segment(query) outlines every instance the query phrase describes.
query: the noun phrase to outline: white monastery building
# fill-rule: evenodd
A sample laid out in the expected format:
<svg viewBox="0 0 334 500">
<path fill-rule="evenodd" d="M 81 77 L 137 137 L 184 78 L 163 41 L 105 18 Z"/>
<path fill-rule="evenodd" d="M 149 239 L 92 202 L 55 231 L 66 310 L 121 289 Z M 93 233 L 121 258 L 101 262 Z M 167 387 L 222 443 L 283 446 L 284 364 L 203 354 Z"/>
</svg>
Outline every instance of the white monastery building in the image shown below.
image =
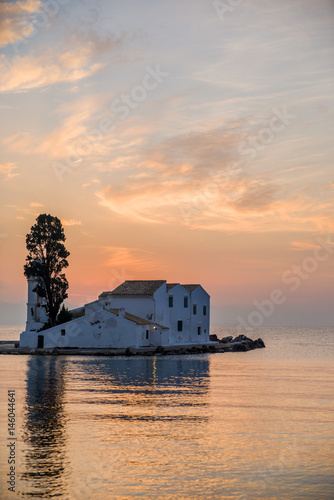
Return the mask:
<svg viewBox="0 0 334 500">
<path fill-rule="evenodd" d="M 200 344 L 209 343 L 210 297 L 200 284 L 190 284 L 168 283 L 163 280 L 126 281 L 112 291 L 103 292 L 96 301 L 87 304 L 83 307 L 72 311 L 72 320 L 48 329 L 40 331 L 47 319 L 45 303 L 33 290 L 37 282 L 30 277 L 28 285 L 27 321 L 25 330 L 20 337 L 20 346 L 34 348 L 75 347 L 82 348 L 110 348 L 145 347 Z"/>
</svg>

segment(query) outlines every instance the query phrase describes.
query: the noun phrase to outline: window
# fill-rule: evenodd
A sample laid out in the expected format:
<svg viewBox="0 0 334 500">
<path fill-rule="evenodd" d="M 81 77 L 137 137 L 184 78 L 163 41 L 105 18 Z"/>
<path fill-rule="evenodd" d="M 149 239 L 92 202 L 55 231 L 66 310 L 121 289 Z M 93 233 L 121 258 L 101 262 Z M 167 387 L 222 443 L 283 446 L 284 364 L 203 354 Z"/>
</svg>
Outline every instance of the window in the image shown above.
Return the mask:
<svg viewBox="0 0 334 500">
<path fill-rule="evenodd" d="M 197 306 L 195 303 L 193 306 L 193 314 L 196 315 L 197 313 Z"/>
<path fill-rule="evenodd" d="M 66 329 L 61 329 L 61 335 L 64 336 L 65 336 L 66 331 L 64 330 Z"/>
<path fill-rule="evenodd" d="M 178 323 L 178 330 L 180 333 L 183 329 L 183 324 L 182 320 L 179 320 Z"/>
<path fill-rule="evenodd" d="M 171 307 L 172 309 L 173 305 L 173 296 L 169 296 L 169 307 Z"/>
<path fill-rule="evenodd" d="M 207 309 L 206 305 L 203 305 L 203 314 L 205 317 L 207 313 Z"/>
<path fill-rule="evenodd" d="M 188 308 L 188 298 L 186 295 L 184 298 L 184 308 Z"/>
<path fill-rule="evenodd" d="M 198 326 L 198 335 L 201 335 L 201 326 Z"/>
<path fill-rule="evenodd" d="M 146 339 L 149 339 L 149 330 L 146 330 Z"/>
</svg>

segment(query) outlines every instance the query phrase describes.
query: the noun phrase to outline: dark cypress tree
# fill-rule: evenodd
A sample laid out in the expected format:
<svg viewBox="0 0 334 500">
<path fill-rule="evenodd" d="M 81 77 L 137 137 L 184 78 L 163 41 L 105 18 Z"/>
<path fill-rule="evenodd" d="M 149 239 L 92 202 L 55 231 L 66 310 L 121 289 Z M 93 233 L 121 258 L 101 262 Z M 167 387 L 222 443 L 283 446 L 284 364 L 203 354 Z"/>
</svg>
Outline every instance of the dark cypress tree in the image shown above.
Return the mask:
<svg viewBox="0 0 334 500">
<path fill-rule="evenodd" d="M 24 267 L 24 274 L 27 278 L 32 277 L 36 278 L 37 284 L 34 290 L 39 296 L 46 298 L 46 309 L 49 320 L 53 327 L 56 323 L 56 319 L 61 305 L 68 296 L 67 291 L 69 285 L 64 273 L 62 272 L 64 268 L 68 267 L 67 257 L 70 255 L 63 243 L 66 239 L 61 222 L 57 217 L 45 214 L 42 214 L 37 217 L 36 224 L 32 226 L 30 232 L 26 237 L 26 246 L 29 253 L 26 259 L 26 263 Z"/>
</svg>

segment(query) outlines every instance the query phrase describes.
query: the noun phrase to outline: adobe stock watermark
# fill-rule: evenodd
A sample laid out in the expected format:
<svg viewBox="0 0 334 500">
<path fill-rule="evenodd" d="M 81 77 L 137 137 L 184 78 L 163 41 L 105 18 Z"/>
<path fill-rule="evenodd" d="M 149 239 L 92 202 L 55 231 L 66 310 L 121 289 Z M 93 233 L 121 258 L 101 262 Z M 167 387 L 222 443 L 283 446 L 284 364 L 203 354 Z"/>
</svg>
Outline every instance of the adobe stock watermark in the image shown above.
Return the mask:
<svg viewBox="0 0 334 500">
<path fill-rule="evenodd" d="M 209 178 L 197 192 L 194 189 L 191 201 L 182 203 L 179 207 L 180 212 L 184 222 L 189 223 L 192 216 L 200 214 L 204 210 L 208 208 L 215 213 L 213 202 L 220 197 L 222 193 L 231 201 L 233 196 L 237 198 L 238 194 L 230 190 L 232 179 L 242 172 L 238 162 L 228 165 L 224 171 L 212 170 L 209 173 Z"/>
<path fill-rule="evenodd" d="M 257 153 L 264 150 L 269 145 L 273 143 L 276 135 L 284 131 L 289 124 L 296 118 L 296 115 L 289 112 L 288 113 L 287 106 L 283 106 L 282 110 L 273 107 L 273 116 L 267 121 L 266 125 L 259 130 L 256 135 L 249 135 L 246 140 L 239 143 L 238 151 L 241 156 L 248 155 L 248 161 L 252 161 L 257 157 Z"/>
<path fill-rule="evenodd" d="M 167 71 L 162 71 L 158 63 L 153 69 L 150 65 L 145 67 L 146 72 L 142 79 L 140 84 L 134 86 L 128 94 L 122 94 L 111 102 L 109 107 L 111 113 L 100 120 L 97 127 L 82 135 L 74 146 L 68 148 L 68 153 L 65 159 L 65 163 L 54 161 L 52 163 L 52 167 L 59 182 L 62 182 L 65 173 L 71 173 L 83 159 L 92 153 L 99 143 L 103 141 L 105 137 L 116 129 L 117 122 L 122 122 L 128 118 L 134 110 L 136 110 L 147 98 L 150 92 L 154 91 L 169 75 Z"/>
<path fill-rule="evenodd" d="M 243 3 L 244 0 L 228 0 L 224 1 L 220 0 L 213 0 L 212 4 L 217 14 L 221 21 L 225 21 L 227 13 L 228 14 L 229 14 L 234 11 L 236 7 Z"/>
<path fill-rule="evenodd" d="M 247 138 L 239 143 L 237 149 L 239 156 L 239 160 L 229 164 L 225 169 L 220 171 L 216 170 L 209 172 L 209 180 L 203 184 L 200 190 L 194 190 L 191 202 L 185 202 L 178 207 L 182 217 L 186 223 L 190 221 L 191 216 L 198 215 L 205 209 L 209 209 L 215 213 L 214 205 L 214 201 L 222 196 L 229 202 L 236 201 L 240 195 L 235 188 L 235 181 L 238 175 L 243 174 L 243 169 L 246 163 L 255 159 L 259 153 L 274 142 L 276 136 L 284 131 L 297 116 L 288 111 L 286 104 L 279 109 L 276 107 L 272 109 L 272 115 L 267 121 L 264 127 L 260 128 L 256 133 L 247 136 Z"/>
<path fill-rule="evenodd" d="M 61 6 L 68 4 L 71 0 L 45 0 L 41 5 L 41 9 L 33 15 L 31 22 L 27 23 L 26 30 L 26 34 L 19 40 L 11 44 L 15 52 L 18 53 L 21 46 L 26 44 L 40 32 L 40 30 L 45 28 L 49 23 L 51 18 L 55 17 L 59 13 Z"/>
<path fill-rule="evenodd" d="M 133 276 L 129 275 L 125 267 L 120 268 L 113 268 L 110 273 L 109 280 L 107 286 L 107 291 L 111 291 L 124 282 L 128 280 L 129 280 L 133 279 Z"/>
<path fill-rule="evenodd" d="M 295 292 L 301 287 L 302 283 L 308 279 L 312 274 L 316 272 L 320 264 L 328 260 L 334 254 L 334 240 L 328 235 L 325 239 L 318 236 L 317 241 L 318 245 L 314 250 L 312 255 L 304 258 L 300 265 L 293 265 L 291 269 L 287 270 L 282 274 L 281 279 L 284 285 L 288 286 L 290 292 Z M 246 328 L 262 326 L 265 319 L 271 317 L 276 310 L 277 306 L 281 305 L 287 301 L 287 294 L 280 288 L 274 288 L 271 292 L 268 298 L 261 301 L 252 301 L 255 308 L 245 319 L 240 316 L 237 317 L 238 325 L 240 327 Z"/>
</svg>

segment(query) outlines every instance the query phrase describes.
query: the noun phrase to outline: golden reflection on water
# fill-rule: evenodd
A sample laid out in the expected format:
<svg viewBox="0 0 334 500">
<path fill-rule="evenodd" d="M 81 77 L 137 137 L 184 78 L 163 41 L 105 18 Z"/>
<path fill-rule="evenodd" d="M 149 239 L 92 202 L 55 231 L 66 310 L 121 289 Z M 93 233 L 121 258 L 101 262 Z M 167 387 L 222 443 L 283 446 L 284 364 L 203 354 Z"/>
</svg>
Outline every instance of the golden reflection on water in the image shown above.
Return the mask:
<svg viewBox="0 0 334 500">
<path fill-rule="evenodd" d="M 49 498 L 54 497 L 65 498 L 65 492 L 70 471 L 69 463 L 66 454 L 66 443 L 67 437 L 66 426 L 67 420 L 64 401 L 66 370 L 66 361 L 53 356 L 31 356 L 27 364 L 27 386 L 23 433 L 23 439 L 25 454 L 25 471 L 21 474 L 21 479 L 25 496 L 33 498 Z"/>
<path fill-rule="evenodd" d="M 253 500 L 331 500 L 333 496 L 333 407 L 332 389 L 334 370 L 332 364 L 308 363 L 262 362 L 259 351 L 246 353 L 184 356 L 138 357 L 130 358 L 45 356 L 23 357 L 15 361 L 27 375 L 24 385 L 17 381 L 18 393 L 22 395 L 22 411 L 18 418 L 21 423 L 21 439 L 19 443 L 21 456 L 19 485 L 22 496 L 35 499 L 76 499 L 177 498 Z"/>
</svg>

